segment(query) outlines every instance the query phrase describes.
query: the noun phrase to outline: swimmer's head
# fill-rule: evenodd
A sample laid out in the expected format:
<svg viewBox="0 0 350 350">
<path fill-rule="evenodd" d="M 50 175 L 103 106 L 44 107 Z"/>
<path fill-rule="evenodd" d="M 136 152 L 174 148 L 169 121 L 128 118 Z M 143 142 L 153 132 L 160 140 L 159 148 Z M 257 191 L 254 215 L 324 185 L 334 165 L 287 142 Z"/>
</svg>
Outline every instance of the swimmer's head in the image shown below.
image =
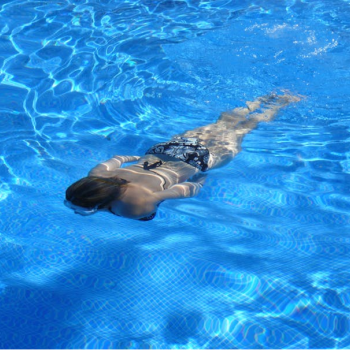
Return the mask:
<svg viewBox="0 0 350 350">
<path fill-rule="evenodd" d="M 97 210 L 107 208 L 110 203 L 120 197 L 124 192 L 129 181 L 116 177 L 106 178 L 91 176 L 87 176 L 70 185 L 66 191 L 66 199 L 65 204 L 76 212 L 82 215 L 90 215 L 97 211 Z"/>
</svg>

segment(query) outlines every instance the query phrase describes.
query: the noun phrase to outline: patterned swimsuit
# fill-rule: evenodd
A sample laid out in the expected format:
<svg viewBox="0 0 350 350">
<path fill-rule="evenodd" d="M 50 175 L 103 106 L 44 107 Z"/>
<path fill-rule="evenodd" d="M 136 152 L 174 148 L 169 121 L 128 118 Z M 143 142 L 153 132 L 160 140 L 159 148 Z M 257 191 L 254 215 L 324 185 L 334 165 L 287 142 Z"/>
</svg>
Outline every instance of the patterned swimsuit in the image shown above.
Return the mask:
<svg viewBox="0 0 350 350">
<path fill-rule="evenodd" d="M 199 143 L 198 139 L 194 138 L 175 137 L 167 142 L 158 143 L 150 148 L 145 154 L 164 154 L 174 158 L 178 159 L 187 163 L 195 167 L 204 172 L 208 169 L 209 153 L 208 149 Z"/>
</svg>

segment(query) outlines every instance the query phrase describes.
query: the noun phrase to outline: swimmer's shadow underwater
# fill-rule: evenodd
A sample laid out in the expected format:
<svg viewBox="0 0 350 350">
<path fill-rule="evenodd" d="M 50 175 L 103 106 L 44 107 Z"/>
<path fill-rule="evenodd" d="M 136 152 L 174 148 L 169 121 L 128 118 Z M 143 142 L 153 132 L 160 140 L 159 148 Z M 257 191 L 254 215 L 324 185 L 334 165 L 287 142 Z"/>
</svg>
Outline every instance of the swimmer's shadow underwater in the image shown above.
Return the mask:
<svg viewBox="0 0 350 350">
<path fill-rule="evenodd" d="M 227 164 L 239 153 L 244 136 L 257 127 L 260 122 L 269 122 L 276 116 L 280 109 L 294 102 L 300 101 L 301 97 L 287 94 L 281 95 L 271 95 L 260 97 L 252 102 L 246 102 L 246 107 L 238 108 L 222 113 L 216 123 L 204 126 L 173 136 L 170 141 L 159 143 L 153 146 L 142 156 L 121 156 L 117 155 L 93 168 L 88 175 L 69 186 L 66 192 L 65 205 L 74 210 L 77 214 L 90 215 L 100 211 L 108 211 L 117 216 L 143 221 L 152 220 L 156 215 L 157 209 L 162 202 L 169 199 L 177 199 L 194 197 L 199 193 L 204 184 L 207 171 L 221 167 Z M 122 164 L 133 163 L 122 168 Z"/>
</svg>

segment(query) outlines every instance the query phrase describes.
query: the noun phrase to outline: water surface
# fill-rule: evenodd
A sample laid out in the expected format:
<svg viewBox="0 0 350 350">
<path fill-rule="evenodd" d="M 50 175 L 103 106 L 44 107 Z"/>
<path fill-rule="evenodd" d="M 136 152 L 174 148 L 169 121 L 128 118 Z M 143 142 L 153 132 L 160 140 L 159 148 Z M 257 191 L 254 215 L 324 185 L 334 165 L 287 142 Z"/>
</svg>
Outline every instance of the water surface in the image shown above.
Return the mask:
<svg viewBox="0 0 350 350">
<path fill-rule="evenodd" d="M 350 45 L 350 2 L 341 0 L 303 1 L 298 0 L 272 1 L 164 1 L 136 0 L 48 1 L 2 0 L 0 7 L 0 255 L 1 320 L 0 347 L 8 348 L 349 348 L 350 274 L 349 263 L 350 97 L 349 51 Z M 142 154 L 149 147 L 187 129 L 214 122 L 221 112 L 242 105 L 248 100 L 285 89 L 305 96 L 302 102 L 283 110 L 273 122 L 262 124 L 244 139 L 241 153 L 226 167 L 211 172 L 199 197 L 163 203 L 155 220 L 148 222 L 133 221 L 101 213 L 88 217 L 75 215 L 63 205 L 65 189 L 99 162 L 117 154 Z"/>
</svg>

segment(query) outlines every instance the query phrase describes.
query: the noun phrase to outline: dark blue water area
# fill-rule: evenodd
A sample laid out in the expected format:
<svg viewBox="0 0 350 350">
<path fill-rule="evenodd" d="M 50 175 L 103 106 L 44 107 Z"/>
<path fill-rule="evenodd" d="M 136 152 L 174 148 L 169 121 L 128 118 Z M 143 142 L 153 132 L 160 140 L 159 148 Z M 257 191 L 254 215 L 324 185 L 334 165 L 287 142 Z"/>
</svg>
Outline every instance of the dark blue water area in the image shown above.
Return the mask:
<svg viewBox="0 0 350 350">
<path fill-rule="evenodd" d="M 0 348 L 350 348 L 350 342 L 350 230 L 349 208 L 350 146 L 350 4 L 348 0 L 218 1 L 86 0 L 39 1 L 1 0 L 0 9 Z M 77 215 L 63 205 L 65 189 L 98 163 L 115 155 L 142 155 L 153 143 L 167 140 L 176 133 L 214 122 L 221 112 L 244 105 L 246 101 L 274 92 L 282 95 L 284 90 L 303 96 L 301 102 L 285 107 L 271 123 L 262 123 L 244 139 L 241 151 L 229 165 L 209 173 L 199 197 L 163 202 L 154 221 L 142 222 L 119 218 L 104 212 L 85 217 Z"/>
</svg>

